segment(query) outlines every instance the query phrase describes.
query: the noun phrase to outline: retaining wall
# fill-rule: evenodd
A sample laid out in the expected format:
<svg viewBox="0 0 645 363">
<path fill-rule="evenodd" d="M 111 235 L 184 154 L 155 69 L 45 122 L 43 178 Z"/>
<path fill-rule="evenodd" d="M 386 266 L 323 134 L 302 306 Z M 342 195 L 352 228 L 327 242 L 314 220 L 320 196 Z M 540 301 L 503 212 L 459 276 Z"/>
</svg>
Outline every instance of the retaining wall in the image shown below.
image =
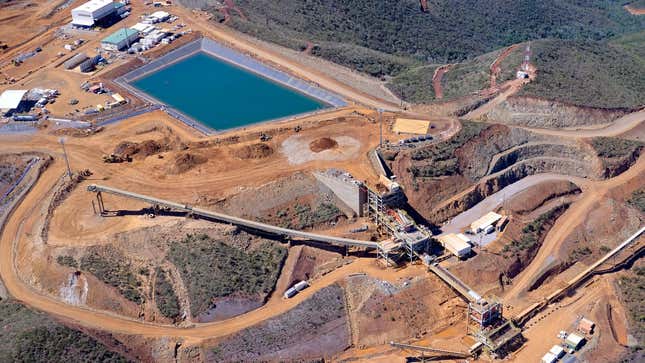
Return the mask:
<svg viewBox="0 0 645 363">
<path fill-rule="evenodd" d="M 366 202 L 366 192 L 361 187 L 346 180 L 341 177 L 332 176 L 325 173 L 316 172 L 314 175 L 316 179 L 328 188 L 345 204 L 355 212 L 357 216 L 363 216 L 363 206 Z"/>
</svg>

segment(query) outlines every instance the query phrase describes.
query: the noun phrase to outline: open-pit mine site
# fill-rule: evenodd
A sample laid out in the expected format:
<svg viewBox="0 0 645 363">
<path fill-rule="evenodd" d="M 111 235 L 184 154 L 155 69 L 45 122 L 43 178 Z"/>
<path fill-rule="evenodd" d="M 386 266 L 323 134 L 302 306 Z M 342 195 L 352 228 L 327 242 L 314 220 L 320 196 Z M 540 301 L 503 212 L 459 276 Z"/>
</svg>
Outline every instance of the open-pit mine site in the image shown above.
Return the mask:
<svg viewBox="0 0 645 363">
<path fill-rule="evenodd" d="M 645 20 L 644 1 L 427 1 L 181 0 L 166 1 L 60 0 L 0 0 L 0 362 L 497 362 L 642 362 L 645 358 L 645 261 Z"/>
</svg>

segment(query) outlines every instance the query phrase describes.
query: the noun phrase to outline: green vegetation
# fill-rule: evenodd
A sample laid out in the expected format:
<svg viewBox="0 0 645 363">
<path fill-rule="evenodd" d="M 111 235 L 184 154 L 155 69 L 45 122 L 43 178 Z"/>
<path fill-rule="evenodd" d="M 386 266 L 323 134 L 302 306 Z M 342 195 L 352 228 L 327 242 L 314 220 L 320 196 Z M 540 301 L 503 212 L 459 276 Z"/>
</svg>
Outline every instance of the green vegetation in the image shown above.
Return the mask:
<svg viewBox="0 0 645 363">
<path fill-rule="evenodd" d="M 505 245 L 502 251 L 507 257 L 509 253 L 513 255 L 524 251 L 531 251 L 540 243 L 542 239 L 551 227 L 556 219 L 560 217 L 568 208 L 570 204 L 566 203 L 554 208 L 542 214 L 536 219 L 525 226 L 522 231 L 522 234 L 519 240 L 513 240 L 510 245 Z"/>
<path fill-rule="evenodd" d="M 543 40 L 532 43 L 532 56 L 531 61 L 538 69 L 538 78 L 521 89 L 520 95 L 541 97 L 581 106 L 609 108 L 635 108 L 643 104 L 645 97 L 645 82 L 642 81 L 645 76 L 645 59 L 640 57 L 631 49 L 607 42 L 556 40 Z M 644 47 L 641 41 L 640 48 Z"/>
<path fill-rule="evenodd" d="M 180 310 L 179 301 L 176 295 L 167 273 L 160 268 L 156 268 L 155 291 L 155 300 L 160 312 L 165 316 L 172 319 L 177 319 L 180 314 Z"/>
<path fill-rule="evenodd" d="M 490 83 L 490 66 L 502 51 L 497 51 L 491 52 L 462 63 L 457 64 L 448 71 L 443 77 L 442 82 L 444 97 L 446 99 L 452 99 L 462 97 L 467 95 L 489 87 Z"/>
<path fill-rule="evenodd" d="M 339 44 L 328 42 L 322 42 L 312 49 L 312 54 L 325 59 L 331 60 L 336 63 L 344 65 L 350 68 L 370 75 L 376 77 L 380 77 L 398 74 L 407 69 L 420 64 L 416 60 L 405 57 L 393 55 L 358 46 L 345 44 Z"/>
<path fill-rule="evenodd" d="M 621 36 L 610 40 L 610 43 L 620 47 L 625 50 L 632 53 L 638 57 L 642 60 L 645 59 L 645 30 L 639 32 L 627 34 Z"/>
<path fill-rule="evenodd" d="M 569 261 L 573 263 L 582 259 L 587 256 L 591 255 L 593 252 L 588 246 L 584 246 L 582 247 L 578 247 L 573 250 L 570 254 L 569 257 Z"/>
<path fill-rule="evenodd" d="M 420 103 L 428 102 L 434 100 L 436 96 L 434 92 L 434 88 L 432 82 L 435 71 L 440 66 L 436 65 L 429 65 L 413 68 L 401 73 L 388 82 L 387 87 L 395 94 L 399 97 L 409 102 Z"/>
<path fill-rule="evenodd" d="M 65 266 L 74 268 L 78 268 L 78 263 L 75 259 L 74 257 L 67 255 L 61 255 L 56 258 L 58 264 L 62 266 Z"/>
<path fill-rule="evenodd" d="M 250 252 L 233 247 L 204 235 L 188 235 L 184 240 L 173 243 L 168 254 L 168 258 L 178 269 L 186 285 L 191 302 L 192 315 L 197 315 L 208 310 L 213 298 L 227 296 L 235 294 L 248 295 L 257 295 L 266 294 L 272 291 L 279 276 L 281 266 L 286 254 L 286 249 L 278 244 L 267 242 Z"/>
<path fill-rule="evenodd" d="M 514 79 L 516 78 L 516 73 L 520 68 L 521 64 L 523 63 L 524 53 L 526 46 L 525 44 L 520 44 L 515 48 L 500 62 L 500 66 L 501 70 L 497 78 L 497 83 L 499 83 Z"/>
<path fill-rule="evenodd" d="M 521 94 L 555 100 L 582 106 L 610 108 L 636 108 L 645 98 L 643 44 L 645 17 L 633 16 L 623 9 L 623 3 L 610 0 L 571 1 L 549 0 L 540 1 L 528 0 L 451 0 L 431 1 L 427 12 L 420 11 L 418 0 L 388 0 L 377 2 L 361 0 L 237 0 L 236 4 L 247 17 L 240 17 L 235 11 L 227 25 L 252 36 L 297 50 L 303 50 L 308 43 L 314 43 L 312 54 L 367 74 L 385 79 L 392 75 L 387 87 L 406 101 L 420 103 L 433 101 L 435 97 L 431 84 L 432 75 L 439 64 L 458 63 L 444 78 L 444 98 L 453 99 L 486 88 L 489 67 L 492 62 L 476 58 L 497 55 L 503 47 L 532 40 L 532 62 L 538 67 L 538 78 L 524 89 Z M 501 82 L 514 78 L 517 67 L 522 63 L 523 45 L 513 51 L 502 63 Z M 223 20 L 219 10 L 212 8 L 217 20 Z"/>
<path fill-rule="evenodd" d="M 458 160 L 455 155 L 455 151 L 471 139 L 479 135 L 488 125 L 481 123 L 466 121 L 462 121 L 462 129 L 451 139 L 413 150 L 411 157 L 415 161 L 424 163 L 411 166 L 408 171 L 412 174 L 414 178 L 425 177 L 436 177 L 448 175 L 453 175 L 458 173 Z"/>
<path fill-rule="evenodd" d="M 628 201 L 628 203 L 642 212 L 645 213 L 645 188 L 641 188 L 633 192 L 631 197 Z"/>
<path fill-rule="evenodd" d="M 245 20 L 235 14 L 229 25 L 248 34 L 295 49 L 301 49 L 308 40 L 320 45 L 319 54 L 334 62 L 351 65 L 361 64 L 361 60 L 371 61 L 364 53 L 366 49 L 432 63 L 450 63 L 474 57 L 508 45 L 535 38 L 566 38 L 603 39 L 613 35 L 642 29 L 645 20 L 629 15 L 618 2 L 607 0 L 593 0 L 582 2 L 547 0 L 543 1 L 523 0 L 482 0 L 474 2 L 469 0 L 431 1 L 428 13 L 421 12 L 417 0 L 388 0 L 377 2 L 358 0 L 237 0 L 236 5 L 241 9 L 249 20 Z M 356 51 L 350 57 L 346 51 L 324 53 L 329 49 L 341 44 Z"/>
<path fill-rule="evenodd" d="M 33 311 L 15 301 L 5 300 L 0 302 L 0 342 L 0 360 L 4 362 L 61 362 L 65 363 L 72 362 L 126 362 L 127 360 L 118 354 L 109 350 L 103 345 L 89 336 L 77 331 L 58 324 L 43 313 Z M 116 340 L 114 345 L 119 345 Z"/>
<path fill-rule="evenodd" d="M 300 230 L 310 228 L 317 225 L 337 220 L 343 213 L 333 204 L 324 202 L 317 205 L 313 210 L 309 204 L 296 204 L 293 209 L 288 208 L 277 211 L 276 215 L 279 219 L 278 225 L 283 228 L 298 229 Z"/>
<path fill-rule="evenodd" d="M 638 346 L 632 350 L 642 350 L 645 339 L 645 267 L 634 267 L 629 276 L 620 277 L 618 284 L 622 299 L 625 303 L 630 323 L 630 333 L 632 333 L 638 342 Z"/>
<path fill-rule="evenodd" d="M 628 140 L 612 137 L 596 137 L 591 140 L 592 146 L 596 151 L 598 156 L 602 158 L 609 158 L 626 157 L 632 155 L 639 150 L 643 148 L 643 142 Z"/>
<path fill-rule="evenodd" d="M 468 61 L 457 64 L 451 67 L 449 71 L 444 74 L 442 78 L 443 99 L 454 99 L 468 95 L 489 87 L 490 83 L 490 66 L 502 51 L 498 50 L 480 56 Z M 432 82 L 433 77 L 438 65 L 425 65 L 410 69 L 397 75 L 388 82 L 387 86 L 397 95 L 408 102 L 425 103 L 435 100 L 434 88 Z M 508 67 L 515 69 L 521 64 L 521 56 L 520 61 L 514 65 Z"/>
<path fill-rule="evenodd" d="M 143 303 L 144 298 L 140 291 L 141 283 L 133 273 L 131 265 L 122 253 L 115 248 L 107 246 L 102 252 L 97 248 L 90 249 L 86 255 L 82 257 L 81 262 L 80 269 L 89 272 L 105 283 L 116 288 L 125 298 L 138 304 Z"/>
</svg>

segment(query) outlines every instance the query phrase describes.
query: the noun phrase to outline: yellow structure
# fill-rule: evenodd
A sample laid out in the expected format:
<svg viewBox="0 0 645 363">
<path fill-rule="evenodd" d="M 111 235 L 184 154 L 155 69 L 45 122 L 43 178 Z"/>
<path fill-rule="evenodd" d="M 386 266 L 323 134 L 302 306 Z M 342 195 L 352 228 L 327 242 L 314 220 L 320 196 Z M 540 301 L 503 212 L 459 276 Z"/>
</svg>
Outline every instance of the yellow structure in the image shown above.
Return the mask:
<svg viewBox="0 0 645 363">
<path fill-rule="evenodd" d="M 430 121 L 425 120 L 411 119 L 401 118 L 397 118 L 393 127 L 393 131 L 397 133 L 419 134 L 423 135 L 427 134 L 430 125 Z"/>
</svg>

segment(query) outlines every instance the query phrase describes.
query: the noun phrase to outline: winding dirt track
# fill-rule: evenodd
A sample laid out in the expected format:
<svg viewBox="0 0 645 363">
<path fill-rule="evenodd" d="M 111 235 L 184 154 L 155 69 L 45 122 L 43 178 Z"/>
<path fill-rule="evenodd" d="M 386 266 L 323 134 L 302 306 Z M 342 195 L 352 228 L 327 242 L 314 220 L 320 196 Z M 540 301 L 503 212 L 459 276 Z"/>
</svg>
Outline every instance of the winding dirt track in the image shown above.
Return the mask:
<svg viewBox="0 0 645 363">
<path fill-rule="evenodd" d="M 641 156 L 637 162 L 627 171 L 614 178 L 601 181 L 587 183 L 587 187 L 583 194 L 582 198 L 571 205 L 569 209 L 558 219 L 553 227 L 548 233 L 543 243 L 534 259 L 520 274 L 514 281 L 512 286 L 505 295 L 505 301 L 510 304 L 519 303 L 522 297 L 527 291 L 530 285 L 544 270 L 547 267 L 545 263 L 557 250 L 562 243 L 575 229 L 580 223 L 586 219 L 587 214 L 591 211 L 594 204 L 598 202 L 614 188 L 618 188 L 634 179 L 638 179 L 642 180 L 645 176 L 645 156 Z"/>
<path fill-rule="evenodd" d="M 584 138 L 588 138 L 604 136 L 609 137 L 618 136 L 631 130 L 645 121 L 645 109 L 628 114 L 615 120 L 609 125 L 602 128 L 588 129 L 554 129 L 526 128 L 529 130 L 536 133 L 546 135 Z"/>
<path fill-rule="evenodd" d="M 5 226 L 0 241 L 0 274 L 6 287 L 13 297 L 35 308 L 80 324 L 86 326 L 98 329 L 127 334 L 134 334 L 149 337 L 173 337 L 184 338 L 190 343 L 196 343 L 206 338 L 214 338 L 227 335 L 286 312 L 321 289 L 353 273 L 366 273 L 381 279 L 393 281 L 399 278 L 419 273 L 418 268 L 411 268 L 396 272 L 378 268 L 373 260 L 362 259 L 334 271 L 313 282 L 312 286 L 289 300 L 273 299 L 262 307 L 240 316 L 215 323 L 197 325 L 193 327 L 186 328 L 146 323 L 103 311 L 98 311 L 83 307 L 73 306 L 52 298 L 37 291 L 20 279 L 14 265 L 14 247 L 39 220 L 39 213 L 34 213 L 45 200 L 65 170 L 62 162 L 57 159 L 43 175 L 32 190 L 13 212 Z"/>
</svg>

